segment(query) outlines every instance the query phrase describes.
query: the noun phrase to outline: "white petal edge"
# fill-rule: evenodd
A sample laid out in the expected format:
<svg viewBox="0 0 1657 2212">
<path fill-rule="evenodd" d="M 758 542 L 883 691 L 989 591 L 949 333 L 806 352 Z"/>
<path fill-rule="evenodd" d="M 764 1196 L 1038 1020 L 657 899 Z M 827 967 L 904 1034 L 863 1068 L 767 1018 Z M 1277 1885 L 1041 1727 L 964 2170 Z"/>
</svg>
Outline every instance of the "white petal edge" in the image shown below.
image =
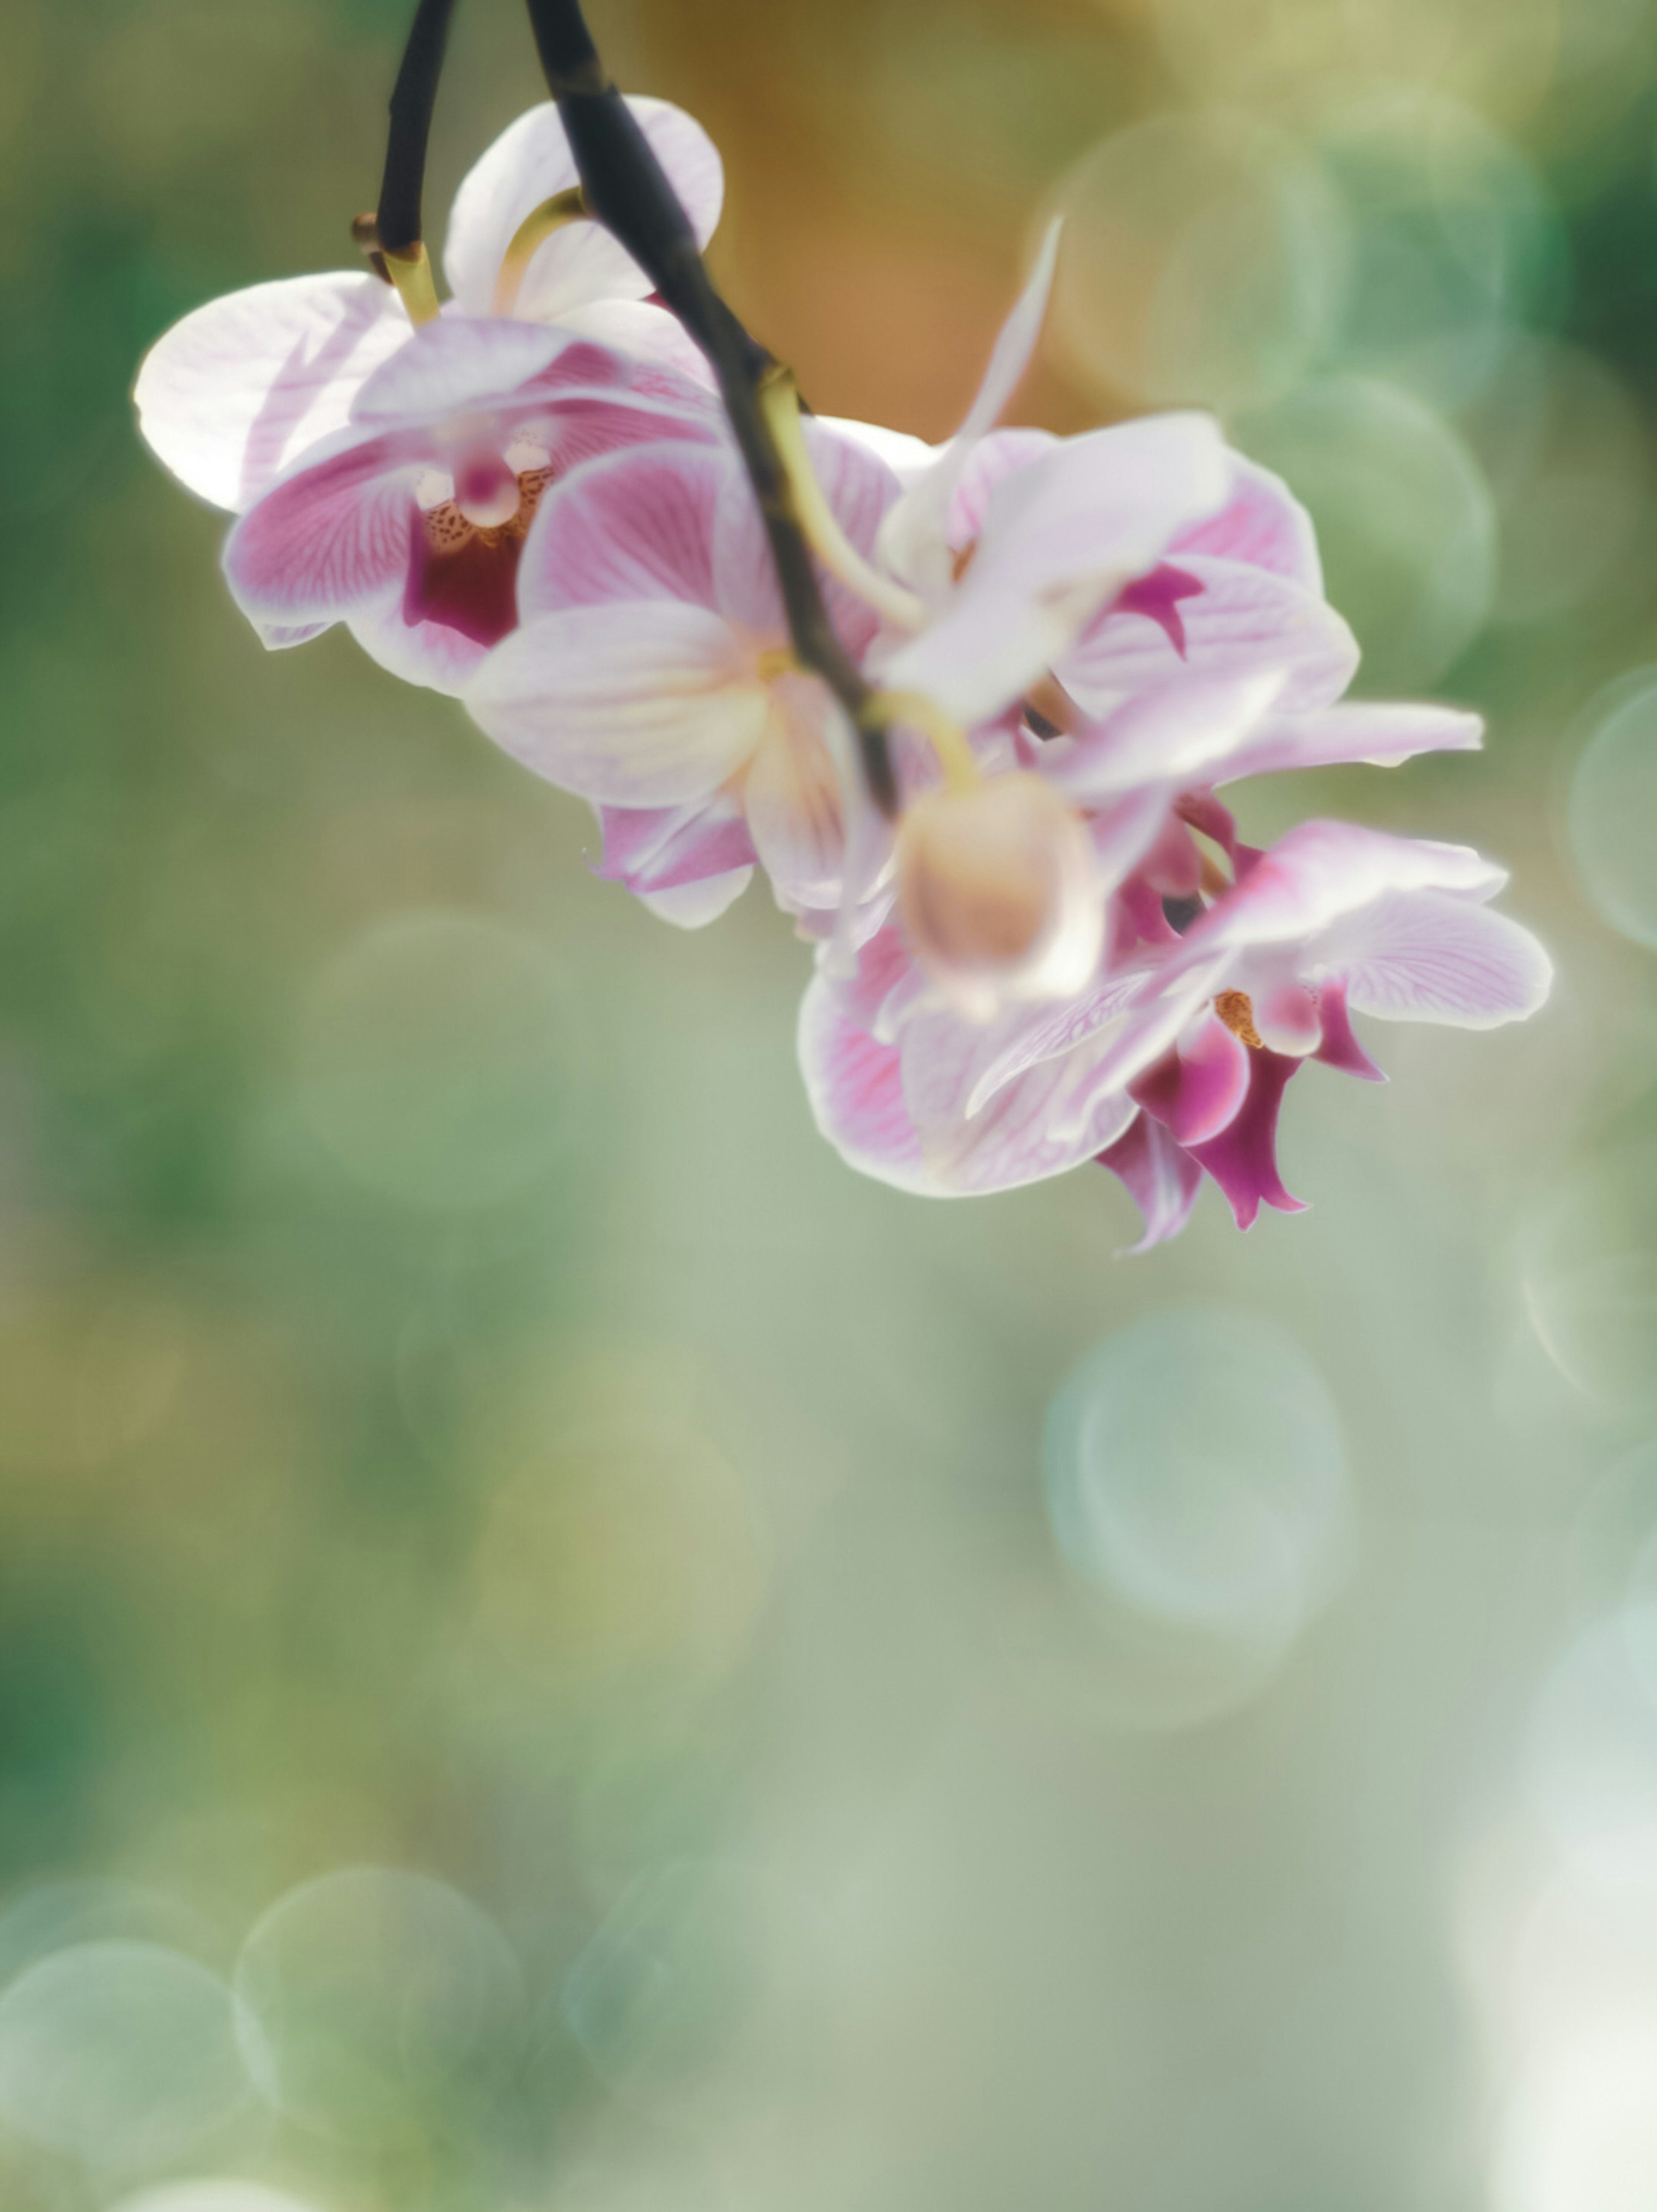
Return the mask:
<svg viewBox="0 0 1657 2212">
<path fill-rule="evenodd" d="M 1056 218 L 1046 228 L 1029 276 L 995 342 L 984 377 L 959 429 L 924 474 L 918 477 L 885 518 L 879 543 L 881 557 L 895 574 L 922 592 L 940 590 L 949 580 L 948 515 L 956 485 L 977 442 L 992 428 L 1011 398 L 1033 356 L 1051 291 L 1063 222 Z"/>
<path fill-rule="evenodd" d="M 196 495 L 229 512 L 244 512 L 305 450 L 344 427 L 364 380 L 409 342 L 412 329 L 394 291 L 367 273 L 339 271 L 277 280 L 211 300 L 181 319 L 152 345 L 140 368 L 134 392 L 141 433 L 164 465 Z"/>
<path fill-rule="evenodd" d="M 1346 981 L 1348 1005 L 1356 1011 L 1382 1019 L 1417 1021 L 1483 1030 L 1529 1017 L 1546 1000 L 1552 979 L 1552 963 L 1540 942 L 1520 924 L 1490 908 L 1442 894 L 1423 892 L 1389 896 L 1339 924 L 1314 947 L 1315 963 Z"/>
<path fill-rule="evenodd" d="M 677 602 L 656 601 L 643 605 L 614 604 L 542 615 L 501 641 L 464 695 L 468 710 L 489 736 L 534 772 L 598 804 L 638 808 L 683 805 L 709 797 L 750 758 L 763 726 L 768 700 L 729 624 L 706 610 Z"/>
<path fill-rule="evenodd" d="M 489 315 L 501 261 L 519 225 L 539 204 L 577 183 L 576 167 L 555 105 L 547 101 L 525 112 L 504 131 L 463 179 L 452 208 L 444 250 L 445 272 L 455 299 L 467 315 Z M 596 222 L 578 222 L 553 233 L 537 251 L 524 274 L 513 312 L 526 319 L 555 322 L 572 310 L 604 298 L 644 300 L 652 289 L 649 280 L 611 236 Z M 666 100 L 629 96 L 627 104 L 652 147 L 704 247 L 717 224 L 723 199 L 723 170 L 713 143 L 691 116 Z"/>
</svg>

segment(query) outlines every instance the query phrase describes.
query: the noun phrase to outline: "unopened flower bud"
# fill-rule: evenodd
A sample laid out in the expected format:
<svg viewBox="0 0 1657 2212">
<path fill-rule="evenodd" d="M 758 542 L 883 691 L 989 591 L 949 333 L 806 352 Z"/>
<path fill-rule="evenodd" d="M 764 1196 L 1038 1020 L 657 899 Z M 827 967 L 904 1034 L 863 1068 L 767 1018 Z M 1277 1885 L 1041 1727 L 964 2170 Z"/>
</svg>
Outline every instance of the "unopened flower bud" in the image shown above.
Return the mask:
<svg viewBox="0 0 1657 2212">
<path fill-rule="evenodd" d="M 897 884 L 901 915 L 915 957 L 968 1018 L 986 1021 L 1006 1000 L 1059 996 L 1081 988 L 1097 965 L 1103 915 L 1092 848 L 1083 818 L 1036 775 L 1022 772 L 926 794 L 906 811 L 898 836 Z"/>
</svg>

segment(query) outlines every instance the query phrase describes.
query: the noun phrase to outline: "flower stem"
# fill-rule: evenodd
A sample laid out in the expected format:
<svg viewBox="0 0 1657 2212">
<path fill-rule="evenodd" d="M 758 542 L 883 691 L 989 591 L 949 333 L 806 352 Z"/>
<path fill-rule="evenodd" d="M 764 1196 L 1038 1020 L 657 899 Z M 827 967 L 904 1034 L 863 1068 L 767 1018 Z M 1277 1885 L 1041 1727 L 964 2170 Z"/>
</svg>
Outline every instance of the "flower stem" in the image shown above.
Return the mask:
<svg viewBox="0 0 1657 2212">
<path fill-rule="evenodd" d="M 959 792 L 973 788 L 980 779 L 978 764 L 964 731 L 927 696 L 917 692 L 895 690 L 876 694 L 875 708 L 889 723 L 907 723 L 925 734 L 932 748 L 950 790 Z"/>
<path fill-rule="evenodd" d="M 816 477 L 803 431 L 799 398 L 791 373 L 777 368 L 762 381 L 759 394 L 760 406 L 786 472 L 797 517 L 805 536 L 823 566 L 848 590 L 887 620 L 909 630 L 921 627 L 926 611 L 920 597 L 871 565 L 848 540 Z"/>
<path fill-rule="evenodd" d="M 895 815 L 899 803 L 883 714 L 834 629 L 822 597 L 782 456 L 761 404 L 761 388 L 774 364 L 733 315 L 707 277 L 694 231 L 646 138 L 603 68 L 577 0 L 527 0 L 528 11 L 549 87 L 559 106 L 588 205 L 648 275 L 658 294 L 708 360 L 766 527 L 796 657 L 827 685 L 854 726 L 869 794 L 883 814 Z"/>
<path fill-rule="evenodd" d="M 586 216 L 588 212 L 583 191 L 577 185 L 555 194 L 537 207 L 522 221 L 507 246 L 494 289 L 491 312 L 497 316 L 510 316 L 513 312 L 524 276 L 539 246 L 556 230 Z"/>
<path fill-rule="evenodd" d="M 422 243 L 422 201 L 428 141 L 454 0 L 419 0 L 390 102 L 390 127 L 377 215 L 378 245 L 386 256 L 413 263 Z"/>
</svg>

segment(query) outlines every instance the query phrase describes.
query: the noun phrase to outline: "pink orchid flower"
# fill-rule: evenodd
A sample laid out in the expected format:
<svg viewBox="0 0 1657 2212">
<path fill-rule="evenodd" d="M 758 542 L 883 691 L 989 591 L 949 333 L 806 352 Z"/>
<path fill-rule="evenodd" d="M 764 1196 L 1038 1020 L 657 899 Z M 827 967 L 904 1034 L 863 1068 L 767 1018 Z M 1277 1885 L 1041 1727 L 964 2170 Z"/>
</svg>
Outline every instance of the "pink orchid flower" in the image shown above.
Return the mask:
<svg viewBox="0 0 1657 2212">
<path fill-rule="evenodd" d="M 1101 902 L 1138 861 L 1170 878 L 1168 891 L 1195 892 L 1199 859 L 1174 808 L 1188 787 L 1224 780 L 1221 762 L 1252 729 L 1257 754 L 1272 739 L 1292 757 L 1353 757 L 1350 730 L 1309 732 L 1306 719 L 1332 707 L 1349 684 L 1359 656 L 1349 628 L 1326 604 L 1311 521 L 1278 480 L 1226 450 L 1207 418 L 1171 414 L 1072 439 L 992 428 L 1024 371 L 1038 332 L 1059 240 L 1055 226 L 993 351 L 983 383 L 957 435 L 937 453 L 893 447 L 892 435 L 852 423 L 843 428 L 889 456 L 905 486 L 881 523 L 873 576 L 847 557 L 835 569 L 883 618 L 866 659 L 876 680 L 962 723 L 980 756 L 1013 744 L 1012 766 L 1035 770 L 1084 815 L 1098 850 L 1094 884 L 1069 900 L 1065 957 L 950 975 L 917 939 L 932 982 L 986 1018 L 999 998 L 1065 994 L 1077 963 L 1090 964 Z M 1478 726 L 1466 718 L 1424 743 L 1473 743 Z"/>
<path fill-rule="evenodd" d="M 142 433 L 167 469 L 208 504 L 243 513 L 308 448 L 347 428 L 362 385 L 410 339 L 410 319 L 392 287 L 360 268 L 276 280 L 220 297 L 191 312 L 154 343 L 142 365 L 134 392 Z M 670 314 L 646 302 L 650 283 L 602 226 L 586 220 L 565 224 L 543 238 L 521 267 L 508 264 L 509 248 L 526 217 L 578 180 L 557 108 L 547 102 L 522 114 L 482 156 L 461 185 L 450 216 L 443 262 L 452 295 L 445 316 L 558 325 L 624 350 L 665 359 L 695 378 L 703 375 L 700 358 Z M 631 99 L 631 107 L 705 245 L 719 220 L 724 181 L 718 151 L 689 115 L 662 100 Z"/>
<path fill-rule="evenodd" d="M 519 118 L 470 173 L 455 200 L 445 256 L 454 295 L 439 319 L 414 328 L 397 293 L 368 273 L 337 272 L 264 285 L 208 303 L 160 339 L 144 362 L 135 392 L 143 435 L 190 489 L 242 515 L 224 556 L 232 592 L 270 646 L 294 645 L 343 620 L 373 657 L 407 680 L 453 693 L 516 620 L 515 573 L 521 544 L 544 488 L 580 461 L 634 442 L 721 434 L 703 363 L 671 317 L 641 297 L 648 281 L 604 229 L 582 218 L 536 237 L 534 211 L 575 182 L 575 169 L 555 108 L 547 104 Z M 717 219 L 722 187 L 718 155 L 691 118 L 661 101 L 631 102 L 705 238 Z"/>
<path fill-rule="evenodd" d="M 551 500 L 530 534 L 517 580 L 524 626 L 480 668 L 464 694 L 476 720 L 517 757 L 598 806 L 605 835 L 604 867 L 671 919 L 693 924 L 713 918 L 762 863 L 780 902 L 813 935 L 838 933 L 841 957 L 882 921 L 891 901 L 890 843 L 844 765 L 847 734 L 821 687 L 795 672 L 758 515 L 733 458 L 684 451 L 618 458 Z M 926 568 L 930 513 L 947 510 L 951 486 L 1023 368 L 1045 294 L 1045 276 L 1017 310 L 960 439 L 921 470 L 906 493 L 881 454 L 895 440 L 865 425 L 807 423 L 803 434 L 834 528 L 821 550 L 829 577 L 830 611 L 843 643 L 879 683 L 921 690 L 946 714 L 971 710 L 974 747 L 988 765 L 1015 766 L 1009 732 L 993 720 L 1126 579 L 1154 563 L 1172 534 L 1217 507 L 1231 481 L 1217 428 L 1204 416 L 1169 416 L 1066 442 L 1002 486 L 981 528 L 971 577 L 943 582 L 936 623 L 909 587 L 876 566 L 893 514 L 910 514 L 906 544 Z M 904 749 L 906 792 L 934 776 L 913 744 Z M 974 683 L 969 701 L 950 675 L 970 639 Z M 904 640 L 892 625 L 912 612 L 923 635 Z"/>
<path fill-rule="evenodd" d="M 273 647 L 300 642 L 343 621 L 374 658 L 407 680 L 458 694 L 494 646 L 518 624 L 518 569 L 531 521 L 548 489 L 581 465 L 622 448 L 677 437 L 703 443 L 719 436 L 719 420 L 699 388 L 668 368 L 636 361 L 555 328 L 447 318 L 422 326 L 358 391 L 349 426 L 304 456 L 236 522 L 225 544 L 222 565 L 234 597 Z"/>
<path fill-rule="evenodd" d="M 846 425 L 886 453 L 906 482 L 881 527 L 877 550 L 879 569 L 895 587 L 871 595 L 888 626 L 871 659 L 891 689 L 920 693 L 966 727 L 992 720 L 1022 699 L 1136 580 L 1155 572 L 1173 544 L 1223 508 L 1231 490 L 1234 463 L 1211 417 L 1187 412 L 1155 416 L 1062 440 L 1042 432 L 993 430 L 1033 355 L 1056 261 L 1060 226 L 1049 228 L 1030 278 L 997 340 L 980 388 L 956 436 L 926 459 L 892 447 L 893 434 Z"/>
<path fill-rule="evenodd" d="M 769 548 L 752 490 L 732 448 L 677 441 L 617 454 L 584 468 L 543 504 L 525 545 L 517 584 L 523 624 L 483 663 L 464 696 L 471 715 L 515 758 L 598 807 L 604 836 L 604 872 L 639 892 L 665 917 L 691 926 L 722 912 L 762 862 L 785 909 L 808 916 L 837 909 L 846 878 L 848 793 L 856 799 L 840 713 L 822 685 L 795 666 Z M 866 550 L 898 488 L 891 472 L 863 446 L 810 423 L 806 428 L 813 467 L 848 541 Z M 872 611 L 829 582 L 829 611 L 847 650 L 860 654 L 877 628 Z"/>
<path fill-rule="evenodd" d="M 1340 697 L 1359 659 L 1350 629 L 1326 604 L 1311 520 L 1279 480 L 1225 448 L 1207 417 L 1176 414 L 1141 419 L 1070 439 L 1029 428 L 995 429 L 1031 359 L 1046 307 L 1060 236 L 1051 226 L 1023 292 L 998 337 L 979 391 L 957 434 L 937 452 L 871 425 L 843 425 L 887 458 L 906 487 L 882 524 L 878 563 L 899 589 L 879 600 L 889 627 L 874 658 L 891 684 L 922 690 L 965 723 L 996 715 L 1034 690 L 1030 726 L 1041 736 L 1053 733 L 1039 702 L 1057 681 L 1065 722 L 1098 717 L 1133 695 L 1183 675 L 1205 678 L 1279 671 L 1282 708 L 1310 712 Z"/>
<path fill-rule="evenodd" d="M 1016 763 L 1045 779 L 1084 816 L 1096 852 L 1095 896 L 1198 902 L 1205 864 L 1193 828 L 1205 830 L 1235 858 L 1235 825 L 1211 794 L 1216 786 L 1269 770 L 1360 760 L 1391 765 L 1421 750 L 1466 749 L 1479 742 L 1477 718 L 1429 708 L 1338 705 L 1358 665 L 1350 629 L 1327 604 L 1311 520 L 1278 478 L 1220 447 L 1223 496 L 1133 513 L 1136 470 L 1165 495 L 1174 472 L 1158 465 L 1155 441 L 1193 460 L 1192 417 L 1157 417 L 1077 441 L 991 427 L 1023 373 L 1038 330 L 1058 240 L 1055 228 L 996 348 L 982 387 L 956 437 L 937 454 L 895 455 L 907 486 L 882 523 L 877 553 L 901 592 L 869 656 L 889 684 L 926 692 L 948 711 L 1015 732 Z M 890 994 L 884 1018 L 891 1027 L 932 993 L 927 975 L 912 966 Z M 1113 528 L 1125 513 L 1150 524 L 1136 563 Z M 979 1017 L 993 1016 L 998 994 L 990 978 L 974 978 Z M 1009 975 L 998 995 L 1005 1001 L 1038 995 L 1023 975 Z"/>
<path fill-rule="evenodd" d="M 910 1191 L 950 1195 L 1014 1188 L 1099 1158 L 1115 1170 L 1142 1206 L 1147 1245 L 1182 1227 L 1204 1172 L 1221 1185 L 1241 1227 L 1251 1224 L 1261 1203 L 1296 1209 L 1276 1170 L 1275 1128 L 1283 1088 L 1308 1057 L 1371 1079 L 1379 1074 L 1352 1033 L 1350 1013 L 1483 1028 L 1527 1017 L 1544 1001 L 1551 975 L 1547 956 L 1529 932 L 1487 906 L 1506 876 L 1469 848 L 1401 839 L 1332 821 L 1302 823 L 1263 855 L 1240 848 L 1237 880 L 1178 933 L 1158 914 L 1130 949 L 1118 943 L 1090 988 L 1055 1006 L 1018 1008 L 976 1028 L 936 1005 L 918 1004 L 893 1036 L 882 1012 L 907 983 L 907 957 L 895 930 L 884 930 L 865 951 L 854 984 L 815 978 L 803 1006 L 798 1043 L 808 1093 L 820 1127 L 853 1166 Z"/>
</svg>

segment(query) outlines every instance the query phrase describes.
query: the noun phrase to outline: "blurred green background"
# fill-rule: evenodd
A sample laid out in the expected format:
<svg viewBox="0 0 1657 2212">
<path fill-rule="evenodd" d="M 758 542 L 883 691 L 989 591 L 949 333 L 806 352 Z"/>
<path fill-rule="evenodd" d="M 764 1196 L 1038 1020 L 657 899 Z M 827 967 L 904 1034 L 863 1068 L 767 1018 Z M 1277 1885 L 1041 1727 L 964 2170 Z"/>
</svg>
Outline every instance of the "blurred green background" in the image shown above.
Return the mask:
<svg viewBox="0 0 1657 2212">
<path fill-rule="evenodd" d="M 715 929 L 683 937 L 594 878 L 586 811 L 495 755 L 453 703 L 399 686 L 340 635 L 267 656 L 219 584 L 220 519 L 191 504 L 137 446 L 127 394 L 143 348 L 209 295 L 350 259 L 348 220 L 373 200 L 404 10 L 389 0 L 5 0 L 0 96 L 0 2205 L 21 2212 L 1647 2212 L 1657 2200 L 1657 27 L 1644 0 L 594 0 L 594 26 L 619 81 L 692 108 L 728 163 L 718 275 L 818 406 L 941 437 L 967 398 L 1044 215 L 1071 216 L 1057 301 L 1020 414 L 1063 429 L 1168 403 L 1204 403 L 1311 504 L 1375 693 L 1439 693 L 1488 714 L 1489 753 L 1243 793 L 1246 835 L 1327 810 L 1494 852 L 1561 969 L 1544 1016 L 1494 1036 L 1371 1029 L 1387 1089 L 1311 1071 L 1286 1103 L 1284 1172 L 1316 1210 L 1237 1236 L 1211 1192 L 1177 1246 L 1136 1261 L 1122 1194 L 1091 1173 L 986 1202 L 929 1204 L 857 1180 L 813 1133 L 792 1059 L 807 955 L 756 889 Z M 463 0 L 433 145 L 432 228 L 468 163 L 538 89 L 513 0 Z"/>
</svg>

